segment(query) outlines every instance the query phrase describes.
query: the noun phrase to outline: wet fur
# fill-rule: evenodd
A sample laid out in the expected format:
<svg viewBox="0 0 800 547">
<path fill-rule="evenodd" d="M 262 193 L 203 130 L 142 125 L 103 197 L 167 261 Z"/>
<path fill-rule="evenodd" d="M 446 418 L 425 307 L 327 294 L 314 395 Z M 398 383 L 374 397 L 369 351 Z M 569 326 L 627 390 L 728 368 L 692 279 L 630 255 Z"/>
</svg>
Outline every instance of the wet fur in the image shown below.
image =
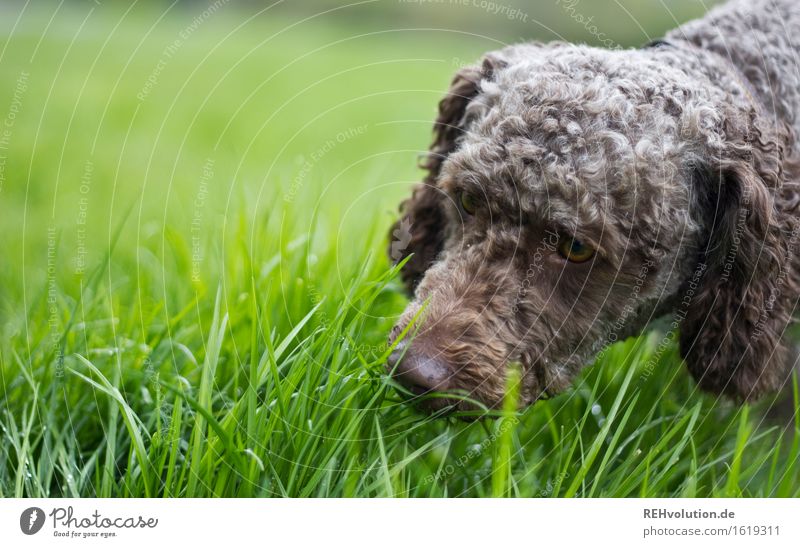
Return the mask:
<svg viewBox="0 0 800 547">
<path fill-rule="evenodd" d="M 489 406 L 497 406 L 503 397 L 508 362 L 519 362 L 523 370 L 522 403 L 564 390 L 597 353 L 614 341 L 642 332 L 655 318 L 669 316 L 678 327 L 681 355 L 702 389 L 749 401 L 780 387 L 787 377 L 786 328 L 791 324 L 800 288 L 798 253 L 798 149 L 794 138 L 800 123 L 800 89 L 798 55 L 788 38 L 800 35 L 800 6 L 792 0 L 764 0 L 752 3 L 737 0 L 667 34 L 667 46 L 615 51 L 561 43 L 515 45 L 485 55 L 481 62 L 458 71 L 440 106 L 431 147 L 424 164 L 428 175 L 401 206 L 402 220 L 410 224 L 411 238 L 402 258 L 412 255 L 401 274 L 414 298 L 392 332 L 393 340 L 425 304 L 414 343 L 453 366 L 453 385 Z M 577 237 L 598 249 L 594 259 L 584 264 L 568 263 L 553 248 L 554 234 Z M 481 197 L 478 213 L 467 216 L 457 203 L 462 189 Z"/>
</svg>

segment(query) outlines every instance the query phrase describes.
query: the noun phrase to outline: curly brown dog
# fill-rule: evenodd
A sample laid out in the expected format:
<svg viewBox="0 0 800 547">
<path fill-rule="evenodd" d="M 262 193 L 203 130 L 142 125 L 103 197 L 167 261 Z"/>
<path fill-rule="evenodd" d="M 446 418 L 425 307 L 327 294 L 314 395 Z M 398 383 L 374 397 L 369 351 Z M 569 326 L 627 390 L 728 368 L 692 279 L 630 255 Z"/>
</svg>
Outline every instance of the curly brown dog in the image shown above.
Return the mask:
<svg viewBox="0 0 800 547">
<path fill-rule="evenodd" d="M 800 83 L 796 40 L 800 40 L 800 4 L 794 0 L 733 1 L 667 34 L 664 40 L 636 50 L 610 50 L 560 43 L 514 45 L 485 55 L 481 63 L 459 70 L 439 108 L 432 145 L 423 166 L 429 174 L 401 206 L 402 216 L 392 231 L 409 226 L 410 240 L 400 259 L 410 256 L 401 276 L 414 297 L 391 334 L 393 344 L 408 329 L 387 364 L 397 380 L 416 393 L 458 391 L 493 409 L 503 400 L 510 363 L 520 366 L 522 405 L 564 390 L 601 349 L 617 340 L 640 333 L 657 318 L 667 316 L 679 330 L 680 352 L 701 388 L 749 401 L 778 388 L 787 376 L 786 332 L 797 304 L 800 270 L 796 251 L 800 198 L 795 134 L 800 128 Z M 426 401 L 427 409 L 474 406 L 440 396 Z"/>
</svg>

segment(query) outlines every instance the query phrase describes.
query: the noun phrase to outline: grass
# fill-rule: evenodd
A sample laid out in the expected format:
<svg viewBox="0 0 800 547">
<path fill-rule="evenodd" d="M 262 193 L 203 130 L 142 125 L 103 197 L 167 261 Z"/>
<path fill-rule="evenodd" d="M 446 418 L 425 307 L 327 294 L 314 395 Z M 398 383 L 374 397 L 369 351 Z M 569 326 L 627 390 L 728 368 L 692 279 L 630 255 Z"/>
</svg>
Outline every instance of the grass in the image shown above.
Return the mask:
<svg viewBox="0 0 800 547">
<path fill-rule="evenodd" d="M 432 109 L 457 63 L 498 45 L 493 40 L 424 30 L 373 34 L 319 17 L 305 22 L 264 12 L 251 20 L 221 11 L 192 31 L 169 56 L 164 49 L 187 29 L 191 16 L 136 6 L 126 11 L 76 6 L 3 18 L 0 116 L 16 107 L 10 136 L 2 146 L 0 241 L 7 257 L 0 266 L 0 496 L 800 496 L 800 422 L 779 425 L 765 416 L 773 400 L 742 408 L 698 392 L 661 330 L 611 346 L 568 392 L 516 414 L 512 397 L 496 418 L 475 422 L 426 417 L 403 404 L 384 373 L 387 332 L 406 303 L 395 273 L 384 258 L 385 234 L 410 183 L 419 178 L 414 159 L 428 139 Z M 800 407 L 796 383 L 793 408 Z"/>
</svg>

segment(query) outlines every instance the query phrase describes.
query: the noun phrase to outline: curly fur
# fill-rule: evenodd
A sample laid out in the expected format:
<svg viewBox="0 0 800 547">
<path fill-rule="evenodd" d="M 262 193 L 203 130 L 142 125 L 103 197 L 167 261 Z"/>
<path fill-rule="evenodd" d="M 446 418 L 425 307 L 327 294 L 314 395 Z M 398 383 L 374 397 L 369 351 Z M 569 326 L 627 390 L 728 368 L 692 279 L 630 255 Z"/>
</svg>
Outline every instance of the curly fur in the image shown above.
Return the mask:
<svg viewBox="0 0 800 547">
<path fill-rule="evenodd" d="M 635 50 L 613 51 L 562 43 L 514 45 L 486 55 L 481 63 L 459 70 L 439 108 L 432 147 L 423 165 L 429 174 L 400 209 L 412 232 L 402 276 L 414 298 L 392 332 L 392 340 L 424 309 L 412 347 L 449 367 L 448 389 L 460 389 L 492 408 L 503 400 L 508 363 L 517 362 L 523 368 L 522 403 L 564 390 L 596 353 L 613 341 L 642 332 L 656 317 L 671 316 L 680 327 L 680 352 L 701 388 L 748 401 L 777 388 L 786 376 L 786 329 L 790 324 L 800 290 L 800 269 L 795 249 L 798 232 L 798 149 L 793 136 L 799 129 L 800 89 L 797 52 L 790 39 L 800 34 L 800 6 L 793 0 L 734 1 L 668 33 L 666 45 Z M 555 250 L 555 239 L 573 236 L 597 249 L 593 260 L 579 264 L 566 261 Z M 464 190 L 480 200 L 476 213 L 468 216 L 458 203 Z"/>
</svg>

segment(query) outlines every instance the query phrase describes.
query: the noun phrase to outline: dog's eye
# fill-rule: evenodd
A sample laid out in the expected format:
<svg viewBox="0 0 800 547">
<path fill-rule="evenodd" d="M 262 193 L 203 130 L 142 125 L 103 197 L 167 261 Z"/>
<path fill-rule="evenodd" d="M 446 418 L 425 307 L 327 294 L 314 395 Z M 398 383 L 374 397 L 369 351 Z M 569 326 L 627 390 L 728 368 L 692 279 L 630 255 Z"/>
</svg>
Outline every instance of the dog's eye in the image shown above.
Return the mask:
<svg viewBox="0 0 800 547">
<path fill-rule="evenodd" d="M 558 247 L 558 251 L 561 256 L 571 262 L 580 263 L 587 261 L 593 257 L 595 253 L 594 249 L 580 241 L 574 238 L 569 237 L 565 237 L 560 240 Z"/>
<path fill-rule="evenodd" d="M 460 192 L 460 202 L 463 209 L 466 213 L 470 215 L 474 215 L 477 209 L 478 205 L 477 201 L 474 196 L 464 191 Z"/>
</svg>

